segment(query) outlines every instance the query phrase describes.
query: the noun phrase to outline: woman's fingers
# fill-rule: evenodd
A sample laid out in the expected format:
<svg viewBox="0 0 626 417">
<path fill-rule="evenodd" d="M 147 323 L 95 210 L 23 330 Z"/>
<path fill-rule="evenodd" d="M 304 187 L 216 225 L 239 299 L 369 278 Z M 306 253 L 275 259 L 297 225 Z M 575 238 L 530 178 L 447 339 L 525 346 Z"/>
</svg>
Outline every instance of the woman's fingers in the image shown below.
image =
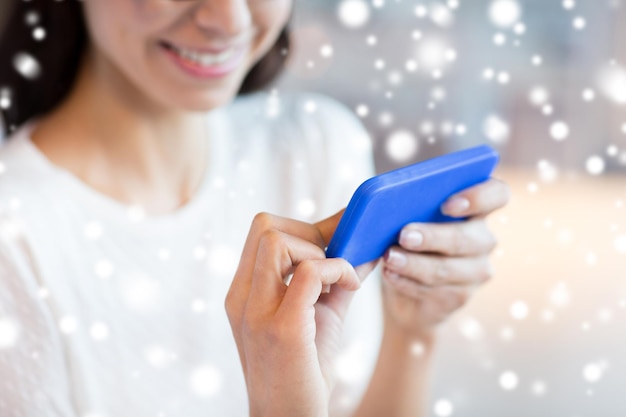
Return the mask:
<svg viewBox="0 0 626 417">
<path fill-rule="evenodd" d="M 484 219 L 489 214 L 507 203 L 510 193 L 507 185 L 495 178 L 486 182 L 457 193 L 441 206 L 441 211 L 451 217 L 466 218 L 462 221 L 434 224 L 413 223 L 405 226 L 399 235 L 399 246 L 393 246 L 385 253 L 383 269 L 386 309 L 395 322 L 421 334 L 447 318 L 450 314 L 463 306 L 477 287 L 492 277 L 492 271 L 488 256 L 495 247 L 496 240 L 489 230 Z"/>
<path fill-rule="evenodd" d="M 444 214 L 455 217 L 484 216 L 506 205 L 510 198 L 510 190 L 507 184 L 497 179 L 493 178 L 488 181 L 467 189 L 451 197 L 442 205 L 441 209 Z"/>
<path fill-rule="evenodd" d="M 407 252 L 396 246 L 389 249 L 385 255 L 385 272 L 389 275 L 393 274 L 406 277 L 426 286 L 461 285 L 472 285 L 484 283 L 493 277 L 493 272 L 487 256 L 473 257 L 451 257 L 428 254 L 419 254 Z"/>
<path fill-rule="evenodd" d="M 226 298 L 226 308 L 229 314 L 240 316 L 248 296 L 252 282 L 253 273 L 256 263 L 257 255 L 262 234 L 270 230 L 274 230 L 293 235 L 312 242 L 320 248 L 324 246 L 324 240 L 319 230 L 310 224 L 265 213 L 259 213 L 254 218 L 244 246 L 238 267 Z"/>
<path fill-rule="evenodd" d="M 258 251 L 256 257 L 256 264 L 253 272 L 250 293 L 246 306 L 246 310 L 262 315 L 275 312 L 280 304 L 287 289 L 285 279 L 290 273 L 294 274 L 289 285 L 293 284 L 298 269 L 304 265 L 308 265 L 315 260 L 325 260 L 324 250 L 309 241 L 279 231 L 275 229 L 271 229 L 264 232 L 259 241 Z"/>
<path fill-rule="evenodd" d="M 342 320 L 348 307 L 348 299 L 342 295 L 347 291 L 355 291 L 360 287 L 361 282 L 353 267 L 345 260 L 337 258 L 320 260 L 309 260 L 301 262 L 296 268 L 293 277 L 276 315 L 287 317 L 297 312 L 303 312 L 307 314 L 314 314 L 314 307 L 320 297 L 322 286 L 336 284 L 336 290 L 329 294 L 324 294 L 324 304 L 332 308 Z"/>
<path fill-rule="evenodd" d="M 414 223 L 406 225 L 401 232 L 399 239 L 400 246 L 409 251 L 438 253 L 453 256 L 470 256 L 490 253 L 495 247 L 496 241 L 485 223 L 481 218 L 462 222 L 442 223 Z"/>
<path fill-rule="evenodd" d="M 312 306 L 317 302 L 324 287 L 337 284 L 337 292 L 357 289 L 360 285 L 360 280 L 351 265 L 342 259 L 326 259 L 324 249 L 324 234 L 332 234 L 342 212 L 316 225 L 312 225 L 274 216 L 264 214 L 256 216 L 245 246 L 240 265 L 227 297 L 227 310 L 232 322 L 239 323 L 244 322 L 248 325 L 255 327 L 255 323 L 262 321 L 275 314 L 281 305 L 286 301 L 293 314 Z M 328 293 L 324 299 L 326 303 L 338 302 Z M 284 279 L 293 274 L 288 285 Z M 342 303 L 338 303 L 335 307 L 339 308 Z M 251 252 L 256 247 L 256 253 Z"/>
</svg>

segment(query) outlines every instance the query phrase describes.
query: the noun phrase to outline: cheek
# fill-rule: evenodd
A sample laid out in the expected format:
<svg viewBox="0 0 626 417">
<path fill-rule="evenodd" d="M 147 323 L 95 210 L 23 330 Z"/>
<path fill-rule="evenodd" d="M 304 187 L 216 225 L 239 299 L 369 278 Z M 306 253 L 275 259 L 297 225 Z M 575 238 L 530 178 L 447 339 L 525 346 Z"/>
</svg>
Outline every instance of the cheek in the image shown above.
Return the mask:
<svg viewBox="0 0 626 417">
<path fill-rule="evenodd" d="M 172 18 L 166 19 L 159 1 L 149 0 L 99 0 L 84 2 L 85 17 L 92 41 L 112 58 L 132 60 L 133 56 L 137 57 L 137 51 L 133 50 L 136 46 L 138 49 L 146 38 L 158 28 L 162 28 Z"/>
<path fill-rule="evenodd" d="M 187 11 L 187 7 L 179 7 L 175 2 L 183 0 L 114 0 L 121 1 L 127 4 L 127 13 L 121 18 L 131 25 L 129 27 L 139 33 L 148 33 L 157 30 L 164 30 L 175 23 Z"/>
</svg>

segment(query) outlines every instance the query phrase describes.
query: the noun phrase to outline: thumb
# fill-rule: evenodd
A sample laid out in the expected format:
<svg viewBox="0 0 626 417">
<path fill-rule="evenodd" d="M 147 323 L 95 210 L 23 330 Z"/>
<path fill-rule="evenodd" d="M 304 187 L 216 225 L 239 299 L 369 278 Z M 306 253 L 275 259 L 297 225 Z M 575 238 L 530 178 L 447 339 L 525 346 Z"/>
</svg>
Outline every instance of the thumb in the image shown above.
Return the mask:
<svg viewBox="0 0 626 417">
<path fill-rule="evenodd" d="M 315 224 L 321 234 L 326 247 L 329 243 L 345 210 L 345 208 L 335 214 L 327 218 L 316 223 Z"/>
</svg>

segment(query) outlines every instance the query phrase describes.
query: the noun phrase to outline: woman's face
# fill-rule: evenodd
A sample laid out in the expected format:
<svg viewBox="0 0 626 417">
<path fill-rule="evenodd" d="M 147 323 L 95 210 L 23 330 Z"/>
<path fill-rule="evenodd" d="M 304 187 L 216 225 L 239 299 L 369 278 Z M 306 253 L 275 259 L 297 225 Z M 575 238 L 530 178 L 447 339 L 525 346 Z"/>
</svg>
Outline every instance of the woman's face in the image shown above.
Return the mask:
<svg viewBox="0 0 626 417">
<path fill-rule="evenodd" d="M 133 84 L 140 93 L 164 107 L 178 110 L 199 111 L 212 109 L 228 102 L 235 96 L 249 69 L 272 47 L 290 15 L 293 0 L 91 0 L 83 2 L 87 26 L 95 52 Z"/>
</svg>

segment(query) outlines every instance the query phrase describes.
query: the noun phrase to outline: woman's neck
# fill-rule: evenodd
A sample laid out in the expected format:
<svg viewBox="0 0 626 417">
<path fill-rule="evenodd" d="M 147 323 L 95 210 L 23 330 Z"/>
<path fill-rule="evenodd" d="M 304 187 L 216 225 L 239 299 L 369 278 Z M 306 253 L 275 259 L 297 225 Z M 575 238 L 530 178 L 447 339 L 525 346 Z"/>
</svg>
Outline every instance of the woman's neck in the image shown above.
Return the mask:
<svg viewBox="0 0 626 417">
<path fill-rule="evenodd" d="M 58 109 L 43 119 L 33 134 L 33 141 L 52 162 L 70 171 L 92 187 L 126 204 L 138 204 L 144 207 L 146 213 L 156 214 L 169 212 L 184 204 L 194 194 L 203 178 L 207 166 L 209 134 L 206 130 L 205 115 L 172 111 L 156 104 L 141 93 L 103 57 L 90 52 L 85 58 L 76 83 L 68 97 Z"/>
</svg>

